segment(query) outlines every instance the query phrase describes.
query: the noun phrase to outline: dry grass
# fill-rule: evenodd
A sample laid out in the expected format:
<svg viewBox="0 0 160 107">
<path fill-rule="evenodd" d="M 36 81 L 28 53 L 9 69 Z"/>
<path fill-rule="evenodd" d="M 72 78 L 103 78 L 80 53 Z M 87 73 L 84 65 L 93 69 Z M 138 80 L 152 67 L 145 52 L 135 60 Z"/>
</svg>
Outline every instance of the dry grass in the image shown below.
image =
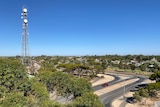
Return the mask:
<svg viewBox="0 0 160 107">
<path fill-rule="evenodd" d="M 120 69 L 117 67 L 109 67 L 105 70 L 111 72 L 112 70 L 112 72 L 116 71 L 125 73 L 134 73 L 140 75 L 149 76 L 154 73 L 145 71 L 138 70 L 134 70 L 134 72 L 131 71 L 133 70 L 129 69 Z"/>
</svg>

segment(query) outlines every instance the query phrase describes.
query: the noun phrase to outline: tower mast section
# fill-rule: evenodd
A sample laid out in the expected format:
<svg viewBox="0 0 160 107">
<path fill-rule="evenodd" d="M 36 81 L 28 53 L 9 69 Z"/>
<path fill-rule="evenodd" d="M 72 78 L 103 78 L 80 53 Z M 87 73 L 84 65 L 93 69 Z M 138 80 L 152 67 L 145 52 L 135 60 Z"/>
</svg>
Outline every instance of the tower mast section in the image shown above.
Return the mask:
<svg viewBox="0 0 160 107">
<path fill-rule="evenodd" d="M 22 51 L 21 49 L 22 52 L 21 53 L 22 63 L 27 66 L 31 65 L 30 64 L 29 52 L 28 41 L 28 33 L 29 35 L 28 30 L 28 19 L 27 18 L 28 12 L 27 8 L 23 8 L 22 10 L 21 17 L 23 21 L 22 24 L 22 31 L 23 29 L 22 36 Z"/>
</svg>

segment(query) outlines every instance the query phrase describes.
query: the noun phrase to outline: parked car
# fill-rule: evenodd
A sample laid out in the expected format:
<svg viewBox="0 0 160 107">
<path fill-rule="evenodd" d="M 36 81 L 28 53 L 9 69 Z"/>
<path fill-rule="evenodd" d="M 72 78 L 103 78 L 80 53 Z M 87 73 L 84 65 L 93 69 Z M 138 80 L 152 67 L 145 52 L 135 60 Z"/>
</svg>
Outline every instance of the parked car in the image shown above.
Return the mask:
<svg viewBox="0 0 160 107">
<path fill-rule="evenodd" d="M 126 100 L 127 102 L 132 104 L 135 103 L 136 103 L 136 99 L 132 97 L 128 97 Z"/>
</svg>

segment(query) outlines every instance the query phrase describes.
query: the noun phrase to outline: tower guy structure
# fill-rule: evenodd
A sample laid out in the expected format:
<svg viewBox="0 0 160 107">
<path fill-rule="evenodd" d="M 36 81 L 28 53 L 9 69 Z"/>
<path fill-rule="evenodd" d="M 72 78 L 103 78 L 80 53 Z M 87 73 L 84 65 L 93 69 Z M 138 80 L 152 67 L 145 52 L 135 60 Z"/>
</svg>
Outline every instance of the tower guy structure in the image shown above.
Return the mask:
<svg viewBox="0 0 160 107">
<path fill-rule="evenodd" d="M 31 62 L 29 54 L 28 38 L 29 35 L 28 30 L 28 19 L 27 18 L 28 12 L 27 8 L 23 8 L 22 10 L 21 17 L 23 21 L 22 24 L 22 31 L 23 29 L 22 34 L 22 48 L 21 53 L 22 63 L 27 66 L 30 66 Z"/>
</svg>

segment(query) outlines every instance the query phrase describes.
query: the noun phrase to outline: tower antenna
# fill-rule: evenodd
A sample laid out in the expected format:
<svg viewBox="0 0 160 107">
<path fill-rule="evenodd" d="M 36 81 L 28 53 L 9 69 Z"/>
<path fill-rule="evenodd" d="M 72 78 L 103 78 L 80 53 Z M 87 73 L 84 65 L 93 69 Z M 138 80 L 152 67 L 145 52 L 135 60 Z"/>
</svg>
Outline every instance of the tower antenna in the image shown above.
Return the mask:
<svg viewBox="0 0 160 107">
<path fill-rule="evenodd" d="M 28 31 L 28 22 L 27 15 L 28 17 L 28 12 L 27 8 L 23 7 L 21 15 L 22 21 L 23 19 L 22 26 L 22 31 L 23 29 L 22 34 L 22 48 L 21 53 L 22 63 L 26 66 L 31 66 L 31 62 L 29 54 L 28 39 L 29 34 Z"/>
</svg>

